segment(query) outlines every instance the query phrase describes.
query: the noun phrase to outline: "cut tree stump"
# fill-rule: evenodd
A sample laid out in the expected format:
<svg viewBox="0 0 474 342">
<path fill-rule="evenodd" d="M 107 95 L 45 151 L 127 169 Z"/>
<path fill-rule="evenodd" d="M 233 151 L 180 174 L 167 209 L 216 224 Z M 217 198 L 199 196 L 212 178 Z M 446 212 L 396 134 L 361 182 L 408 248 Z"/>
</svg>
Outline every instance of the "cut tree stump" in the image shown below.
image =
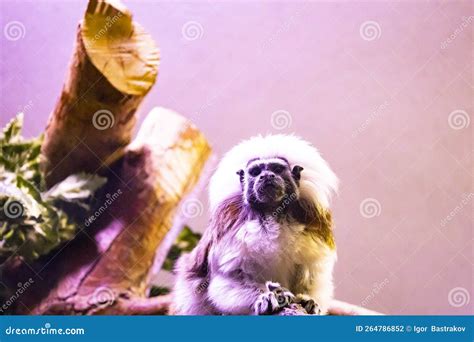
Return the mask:
<svg viewBox="0 0 474 342">
<path fill-rule="evenodd" d="M 108 177 L 109 181 L 104 191 L 108 195 L 103 200 L 113 202 L 97 216 L 97 210 L 89 228 L 62 249 L 44 259 L 36 266 L 34 271 L 40 273 L 42 280 L 35 281 L 35 289 L 25 293 L 22 298 L 24 306 L 19 308 L 19 313 L 46 314 L 164 314 L 169 308 L 169 297 L 146 298 L 147 276 L 153 264 L 156 251 L 171 226 L 178 203 L 192 188 L 197 181 L 211 150 L 205 138 L 194 125 L 178 114 L 162 108 L 156 108 L 147 116 L 136 138 L 127 149 L 123 158 L 113 165 Z"/>
<path fill-rule="evenodd" d="M 104 165 L 110 165 L 124 154 L 125 148 L 131 140 L 136 119 L 134 114 L 143 99 L 155 82 L 158 73 L 159 51 L 151 37 L 140 25 L 133 21 L 131 13 L 117 0 L 90 0 L 83 21 L 79 24 L 74 51 L 67 78 L 60 97 L 50 117 L 41 151 L 45 157 L 42 161 L 41 167 L 46 176 L 47 185 L 51 186 L 74 172 L 83 171 L 96 174 Z"/>
</svg>

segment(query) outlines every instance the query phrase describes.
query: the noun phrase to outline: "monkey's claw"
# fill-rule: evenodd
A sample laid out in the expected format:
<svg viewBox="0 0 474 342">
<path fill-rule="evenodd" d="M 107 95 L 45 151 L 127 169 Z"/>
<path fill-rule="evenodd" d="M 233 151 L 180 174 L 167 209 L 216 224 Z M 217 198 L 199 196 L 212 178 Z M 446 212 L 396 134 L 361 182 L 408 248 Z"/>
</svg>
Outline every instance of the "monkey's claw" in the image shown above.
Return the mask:
<svg viewBox="0 0 474 342">
<path fill-rule="evenodd" d="M 295 296 L 287 289 L 283 287 L 278 283 L 269 281 L 265 283 L 267 291 L 263 292 L 258 298 L 254 305 L 255 314 L 259 315 L 266 314 L 270 314 L 276 312 L 289 305 L 293 300 Z"/>
<path fill-rule="evenodd" d="M 315 315 L 320 315 L 321 313 L 319 306 L 313 299 L 306 295 L 300 294 L 299 294 L 294 298 L 293 302 L 298 304 L 302 306 L 306 311 L 308 314 Z"/>
<path fill-rule="evenodd" d="M 265 292 L 261 294 L 260 294 L 257 300 L 255 301 L 254 306 L 254 311 L 256 315 L 263 315 L 272 313 L 278 310 L 279 308 L 278 300 L 273 292 Z"/>
<path fill-rule="evenodd" d="M 292 302 L 295 297 L 292 292 L 285 288 L 280 285 L 279 283 L 267 281 L 266 286 L 268 290 L 269 291 L 274 293 L 277 299 L 279 305 L 279 309 L 287 306 Z"/>
</svg>

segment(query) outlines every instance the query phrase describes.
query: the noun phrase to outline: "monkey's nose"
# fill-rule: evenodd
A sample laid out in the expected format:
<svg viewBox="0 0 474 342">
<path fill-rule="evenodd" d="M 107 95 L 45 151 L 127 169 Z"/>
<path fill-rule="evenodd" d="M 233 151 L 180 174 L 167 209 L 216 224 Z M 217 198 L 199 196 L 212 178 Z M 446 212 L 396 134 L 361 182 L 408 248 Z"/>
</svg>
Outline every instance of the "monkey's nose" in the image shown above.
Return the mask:
<svg viewBox="0 0 474 342">
<path fill-rule="evenodd" d="M 271 180 L 275 178 L 275 175 L 272 173 L 268 173 L 264 174 L 261 176 L 262 180 Z"/>
</svg>

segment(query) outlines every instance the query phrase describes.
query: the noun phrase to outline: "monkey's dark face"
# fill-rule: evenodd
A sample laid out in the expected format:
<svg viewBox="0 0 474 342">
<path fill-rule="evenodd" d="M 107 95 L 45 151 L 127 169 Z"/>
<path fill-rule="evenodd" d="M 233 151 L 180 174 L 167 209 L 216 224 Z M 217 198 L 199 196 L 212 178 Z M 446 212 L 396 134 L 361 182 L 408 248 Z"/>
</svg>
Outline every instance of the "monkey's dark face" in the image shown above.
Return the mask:
<svg viewBox="0 0 474 342">
<path fill-rule="evenodd" d="M 270 210 L 276 208 L 289 196 L 294 200 L 298 195 L 298 191 L 300 175 L 303 168 L 299 166 L 290 167 L 289 162 L 282 158 L 275 157 L 266 159 L 253 159 L 249 161 L 245 170 L 241 170 L 237 172 L 239 174 L 244 198 L 254 209 L 263 210 Z"/>
</svg>

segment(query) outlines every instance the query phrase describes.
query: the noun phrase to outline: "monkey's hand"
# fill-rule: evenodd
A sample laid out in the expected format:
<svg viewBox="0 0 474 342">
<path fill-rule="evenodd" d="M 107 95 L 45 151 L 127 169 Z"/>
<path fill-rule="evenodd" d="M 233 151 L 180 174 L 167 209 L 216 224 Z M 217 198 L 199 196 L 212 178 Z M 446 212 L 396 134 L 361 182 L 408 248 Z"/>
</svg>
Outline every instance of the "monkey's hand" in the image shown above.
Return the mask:
<svg viewBox="0 0 474 342">
<path fill-rule="evenodd" d="M 310 297 L 308 295 L 302 294 L 297 294 L 293 299 L 293 303 L 295 303 L 299 304 L 305 309 L 308 314 L 315 315 L 320 315 L 321 311 L 318 304 Z"/>
<path fill-rule="evenodd" d="M 267 281 L 265 285 L 267 290 L 260 294 L 254 304 L 254 314 L 259 315 L 270 314 L 276 312 L 289 305 L 294 300 L 295 296 L 287 289 L 281 286 L 279 283 Z"/>
</svg>

